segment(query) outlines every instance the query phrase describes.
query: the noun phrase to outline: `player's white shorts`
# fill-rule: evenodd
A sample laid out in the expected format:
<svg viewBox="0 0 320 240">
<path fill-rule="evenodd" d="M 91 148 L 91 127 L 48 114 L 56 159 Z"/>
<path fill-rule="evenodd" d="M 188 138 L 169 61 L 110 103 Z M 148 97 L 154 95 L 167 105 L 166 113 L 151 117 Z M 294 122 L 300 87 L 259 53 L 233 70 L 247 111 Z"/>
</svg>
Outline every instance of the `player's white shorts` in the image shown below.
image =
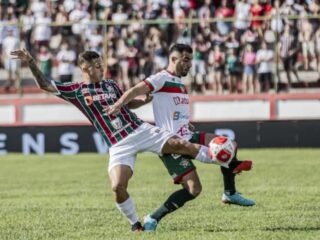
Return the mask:
<svg viewBox="0 0 320 240">
<path fill-rule="evenodd" d="M 120 165 L 126 165 L 130 167 L 133 172 L 134 168 L 134 164 L 136 159 L 137 152 L 152 152 L 157 154 L 161 154 L 161 151 L 164 145 L 170 137 L 176 135 L 168 131 L 152 125 L 147 123 L 144 123 L 128 136 L 114 145 L 109 149 L 109 161 L 108 172 L 115 166 Z"/>
</svg>

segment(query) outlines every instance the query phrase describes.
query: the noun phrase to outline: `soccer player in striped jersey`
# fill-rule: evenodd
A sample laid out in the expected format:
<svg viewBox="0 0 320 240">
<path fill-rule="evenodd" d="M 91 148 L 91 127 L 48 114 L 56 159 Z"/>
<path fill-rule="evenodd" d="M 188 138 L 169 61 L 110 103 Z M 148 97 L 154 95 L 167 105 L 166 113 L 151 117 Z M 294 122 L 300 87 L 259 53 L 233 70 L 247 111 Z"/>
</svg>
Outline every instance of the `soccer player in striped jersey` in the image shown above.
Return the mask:
<svg viewBox="0 0 320 240">
<path fill-rule="evenodd" d="M 157 154 L 177 154 L 188 155 L 201 161 L 211 162 L 212 161 L 208 155 L 208 148 L 197 144 L 192 144 L 185 140 L 166 130 L 161 129 L 144 122 L 128 109 L 131 108 L 136 108 L 148 102 L 148 97 L 144 100 L 133 100 L 122 106 L 117 114 L 113 115 L 106 114 L 103 110 L 110 107 L 121 97 L 122 93 L 116 83 L 112 80 L 104 80 L 102 59 L 98 53 L 91 51 L 85 51 L 79 55 L 79 66 L 82 72 L 83 82 L 69 83 L 62 83 L 47 79 L 37 66 L 34 59 L 26 49 L 11 52 L 13 58 L 19 59 L 28 64 L 38 86 L 45 91 L 52 93 L 76 106 L 88 119 L 102 136 L 109 147 L 109 164 L 108 171 L 111 182 L 112 191 L 117 207 L 124 216 L 128 219 L 132 226 L 132 231 L 142 231 L 143 229 L 138 219 L 135 209 L 134 203 L 127 190 L 129 180 L 132 176 L 137 153 L 140 152 L 153 152 Z"/>
<path fill-rule="evenodd" d="M 192 49 L 189 45 L 181 44 L 175 44 L 170 48 L 169 55 L 169 64 L 167 69 L 149 77 L 124 93 L 120 99 L 109 109 L 108 114 L 117 114 L 121 107 L 139 95 L 152 93 L 153 97 L 153 109 L 156 126 L 166 129 L 193 143 L 201 144 L 206 146 L 216 135 L 209 133 L 205 133 L 193 132 L 189 126 L 189 98 L 186 88 L 181 79 L 183 77 L 187 75 L 192 65 Z M 182 184 L 183 188 L 175 192 L 166 200 L 162 206 L 153 213 L 145 218 L 145 230 L 154 231 L 158 223 L 166 214 L 170 213 L 183 206 L 185 202 L 193 199 L 199 195 L 201 191 L 201 184 L 194 165 L 189 157 L 170 154 L 160 156 L 174 182 Z M 249 206 L 256 205 L 254 201 L 245 198 L 236 191 L 235 182 L 235 175 L 242 171 L 247 171 L 251 169 L 252 161 L 238 161 L 235 156 L 228 168 L 221 167 L 224 183 L 224 192 L 221 199 L 225 203 L 230 203 L 242 206 Z"/>
</svg>

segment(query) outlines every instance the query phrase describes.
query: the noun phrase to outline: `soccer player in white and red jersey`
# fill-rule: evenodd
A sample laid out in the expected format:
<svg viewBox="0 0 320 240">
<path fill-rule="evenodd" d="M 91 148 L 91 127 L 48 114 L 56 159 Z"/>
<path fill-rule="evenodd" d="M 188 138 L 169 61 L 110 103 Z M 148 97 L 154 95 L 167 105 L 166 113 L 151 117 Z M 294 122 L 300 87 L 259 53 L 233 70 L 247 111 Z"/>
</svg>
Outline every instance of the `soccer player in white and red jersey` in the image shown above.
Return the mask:
<svg viewBox="0 0 320 240">
<path fill-rule="evenodd" d="M 85 51 L 79 55 L 79 66 L 82 72 L 83 82 L 71 83 L 62 83 L 47 79 L 37 66 L 34 59 L 26 49 L 11 52 L 12 57 L 19 59 L 28 64 L 38 86 L 45 91 L 52 93 L 76 106 L 88 119 L 102 136 L 109 147 L 109 164 L 108 171 L 111 182 L 112 191 L 117 207 L 124 216 L 128 219 L 132 226 L 132 231 L 142 231 L 143 229 L 138 219 L 133 201 L 127 190 L 129 180 L 132 176 L 137 153 L 149 151 L 158 154 L 167 154 L 171 153 L 188 155 L 201 161 L 212 161 L 208 155 L 208 149 L 198 144 L 192 144 L 166 130 L 161 129 L 144 122 L 128 109 L 131 108 L 136 108 L 148 102 L 148 99 L 144 100 L 134 100 L 129 102 L 121 107 L 116 115 L 108 115 L 103 110 L 113 105 L 122 95 L 121 91 L 113 80 L 104 80 L 103 75 L 104 71 L 101 57 L 98 53 L 91 51 Z"/>
<path fill-rule="evenodd" d="M 120 108 L 125 104 L 139 95 L 152 93 L 153 97 L 153 109 L 156 126 L 166 129 L 193 143 L 197 143 L 207 146 L 208 144 L 215 135 L 210 133 L 205 133 L 193 132 L 189 127 L 189 97 L 186 88 L 181 79 L 183 77 L 187 75 L 192 65 L 192 49 L 189 45 L 181 44 L 175 44 L 170 48 L 169 55 L 169 64 L 167 69 L 149 77 L 124 93 L 120 99 L 108 110 L 108 114 L 117 114 Z M 170 213 L 183 206 L 185 202 L 193 199 L 199 195 L 201 191 L 201 184 L 194 165 L 189 157 L 170 154 L 160 156 L 174 182 L 182 184 L 183 188 L 175 192 L 166 200 L 162 206 L 153 213 L 145 218 L 144 229 L 150 231 L 155 231 L 158 222 L 167 214 Z M 249 206 L 256 205 L 254 201 L 245 198 L 235 190 L 235 174 L 243 171 L 247 171 L 251 169 L 252 161 L 238 161 L 235 156 L 228 168 L 221 167 L 224 181 L 224 192 L 222 198 L 222 202 L 236 204 L 242 206 Z"/>
</svg>

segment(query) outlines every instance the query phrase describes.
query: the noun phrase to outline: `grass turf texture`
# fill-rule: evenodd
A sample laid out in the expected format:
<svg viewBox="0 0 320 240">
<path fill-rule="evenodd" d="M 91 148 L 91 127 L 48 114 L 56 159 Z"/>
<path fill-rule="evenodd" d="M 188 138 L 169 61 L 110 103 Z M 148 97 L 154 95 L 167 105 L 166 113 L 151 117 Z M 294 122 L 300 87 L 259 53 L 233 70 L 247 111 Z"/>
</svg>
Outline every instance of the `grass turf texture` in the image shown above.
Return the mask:
<svg viewBox="0 0 320 240">
<path fill-rule="evenodd" d="M 238 189 L 246 196 L 257 200 L 257 206 L 248 208 L 222 204 L 220 200 L 222 192 L 222 178 L 218 166 L 196 163 L 203 185 L 203 192 L 198 198 L 164 219 L 159 225 L 156 233 L 147 233 L 135 234 L 130 232 L 129 224 L 116 208 L 112 200 L 110 186 L 106 171 L 106 156 L 91 154 L 83 154 L 75 156 L 50 155 L 38 156 L 7 155 L 0 158 L 0 239 L 69 239 L 206 239 L 298 239 L 320 239 L 320 200 L 319 185 L 320 149 L 271 149 L 269 150 L 241 150 L 238 154 L 240 158 L 249 157 L 254 160 L 254 170 L 236 177 Z M 142 154 L 138 157 L 134 176 L 129 185 L 129 190 L 136 204 L 140 218 L 156 208 L 167 198 L 170 193 L 179 187 L 171 184 L 171 180 L 159 159 L 154 154 Z"/>
</svg>

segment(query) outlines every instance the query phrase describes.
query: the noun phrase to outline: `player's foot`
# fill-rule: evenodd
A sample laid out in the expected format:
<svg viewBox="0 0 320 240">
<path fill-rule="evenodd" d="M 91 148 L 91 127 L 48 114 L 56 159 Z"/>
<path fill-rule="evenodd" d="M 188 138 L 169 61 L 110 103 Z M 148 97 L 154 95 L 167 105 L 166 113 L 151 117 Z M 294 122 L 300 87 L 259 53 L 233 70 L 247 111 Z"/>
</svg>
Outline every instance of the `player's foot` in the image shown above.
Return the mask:
<svg viewBox="0 0 320 240">
<path fill-rule="evenodd" d="M 139 221 L 137 222 L 134 224 L 133 224 L 131 228 L 132 232 L 135 232 L 136 233 L 144 231 L 144 229 L 140 222 Z"/>
<path fill-rule="evenodd" d="M 228 193 L 223 193 L 222 198 L 222 202 L 226 204 L 233 204 L 241 206 L 252 206 L 256 204 L 257 203 L 253 200 L 247 199 L 240 194 L 241 193 L 236 192 L 236 193 L 232 195 L 226 194 Z"/>
<path fill-rule="evenodd" d="M 238 174 L 242 172 L 243 171 L 250 171 L 252 168 L 252 161 L 248 160 L 243 160 L 245 161 L 241 161 L 241 162 L 233 171 L 234 174 Z"/>
<path fill-rule="evenodd" d="M 153 218 L 149 215 L 148 215 L 144 217 L 144 223 L 143 228 L 144 226 L 144 231 L 148 232 L 152 232 L 155 231 L 158 223 L 156 219 Z"/>
</svg>

